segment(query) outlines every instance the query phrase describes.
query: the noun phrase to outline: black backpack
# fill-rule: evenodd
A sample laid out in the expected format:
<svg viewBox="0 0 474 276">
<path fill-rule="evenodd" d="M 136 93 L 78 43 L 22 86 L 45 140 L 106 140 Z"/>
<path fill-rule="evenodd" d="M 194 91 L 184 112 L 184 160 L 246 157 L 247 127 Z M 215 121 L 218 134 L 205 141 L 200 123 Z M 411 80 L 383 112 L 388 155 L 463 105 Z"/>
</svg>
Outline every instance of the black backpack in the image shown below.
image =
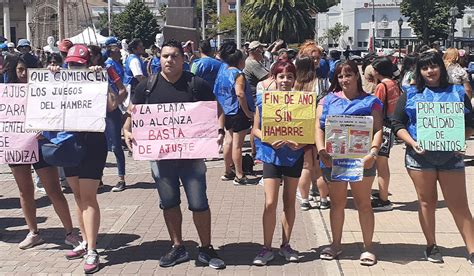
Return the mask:
<svg viewBox="0 0 474 276">
<path fill-rule="evenodd" d="M 148 76 L 146 86 L 145 93 L 146 99 L 145 104 L 149 104 L 149 99 L 151 94 L 156 86 L 158 82 L 160 72 Z M 193 98 L 194 101 L 198 101 L 198 92 L 196 88 L 195 87 L 195 77 L 196 77 L 193 73 L 185 71 L 183 74 L 187 74 L 191 75 L 188 78 L 187 84 L 188 92 L 192 94 Z"/>
</svg>

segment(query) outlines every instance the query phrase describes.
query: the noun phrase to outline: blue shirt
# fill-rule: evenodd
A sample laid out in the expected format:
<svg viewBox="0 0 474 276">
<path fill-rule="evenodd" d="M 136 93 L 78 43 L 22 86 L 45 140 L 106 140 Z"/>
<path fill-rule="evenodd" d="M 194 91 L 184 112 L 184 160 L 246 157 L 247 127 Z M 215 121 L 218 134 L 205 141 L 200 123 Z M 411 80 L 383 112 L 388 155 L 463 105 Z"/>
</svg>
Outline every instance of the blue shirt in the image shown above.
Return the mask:
<svg viewBox="0 0 474 276">
<path fill-rule="evenodd" d="M 321 58 L 319 63 L 319 67 L 316 70 L 316 71 L 318 78 L 324 78 L 322 79 L 328 78 L 329 73 L 330 69 L 330 68 L 329 64 L 327 60 L 323 58 Z"/>
<path fill-rule="evenodd" d="M 222 62 L 221 62 L 216 59 L 209 57 L 202 57 L 204 58 L 197 59 L 193 61 L 191 68 L 191 72 L 207 81 L 211 86 L 213 88 L 217 77 L 217 75 L 222 64 Z"/>
<path fill-rule="evenodd" d="M 225 115 L 233 115 L 237 114 L 240 107 L 236 93 L 235 88 L 236 79 L 241 75 L 243 75 L 242 71 L 236 68 L 229 69 L 228 65 L 224 63 L 220 68 L 217 77 L 214 87 L 214 93 L 217 100 L 223 109 Z M 248 107 L 250 111 L 255 111 L 255 106 L 252 94 L 249 83 L 245 80 L 245 94 L 247 102 Z"/>
</svg>

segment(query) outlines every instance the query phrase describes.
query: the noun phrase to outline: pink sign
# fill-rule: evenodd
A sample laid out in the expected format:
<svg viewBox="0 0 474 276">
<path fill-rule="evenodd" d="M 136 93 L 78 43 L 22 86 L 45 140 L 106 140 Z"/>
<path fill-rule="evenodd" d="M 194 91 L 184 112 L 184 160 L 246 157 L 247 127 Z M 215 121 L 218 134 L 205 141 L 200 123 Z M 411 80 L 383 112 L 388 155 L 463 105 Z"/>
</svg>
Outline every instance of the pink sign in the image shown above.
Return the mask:
<svg viewBox="0 0 474 276">
<path fill-rule="evenodd" d="M 31 164 L 39 161 L 38 148 L 38 142 L 36 138 L 36 133 L 26 132 L 24 127 L 24 123 L 26 115 L 27 98 L 28 88 L 27 84 L 0 84 L 0 164 Z"/>
<path fill-rule="evenodd" d="M 214 158 L 219 156 L 218 151 L 219 145 L 217 144 L 218 132 L 217 109 L 217 103 L 213 101 L 205 102 L 183 103 L 152 104 L 146 105 L 136 105 L 132 112 L 132 132 L 136 143 L 133 148 L 133 155 L 135 160 L 191 159 Z"/>
<path fill-rule="evenodd" d="M 27 84 L 0 84 L 0 121 L 5 122 L 24 122 L 26 114 L 26 105 L 28 88 Z"/>
<path fill-rule="evenodd" d="M 39 161 L 38 148 L 38 143 L 35 133 L 24 133 L 24 126 L 20 126 L 24 123 L 18 123 L 0 122 L 0 164 L 32 164 Z"/>
</svg>

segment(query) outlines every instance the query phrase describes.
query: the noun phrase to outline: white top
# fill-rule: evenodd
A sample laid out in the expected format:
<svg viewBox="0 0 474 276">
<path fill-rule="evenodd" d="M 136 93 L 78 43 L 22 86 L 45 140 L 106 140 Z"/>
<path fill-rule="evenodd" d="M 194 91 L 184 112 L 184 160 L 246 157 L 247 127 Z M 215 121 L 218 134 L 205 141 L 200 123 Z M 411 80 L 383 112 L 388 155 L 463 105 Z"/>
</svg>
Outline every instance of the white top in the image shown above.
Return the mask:
<svg viewBox="0 0 474 276">
<path fill-rule="evenodd" d="M 134 59 L 131 60 L 129 64 L 131 71 L 134 77 L 136 77 L 140 75 L 144 75 L 142 70 L 140 61 L 139 60 L 134 58 Z"/>
</svg>

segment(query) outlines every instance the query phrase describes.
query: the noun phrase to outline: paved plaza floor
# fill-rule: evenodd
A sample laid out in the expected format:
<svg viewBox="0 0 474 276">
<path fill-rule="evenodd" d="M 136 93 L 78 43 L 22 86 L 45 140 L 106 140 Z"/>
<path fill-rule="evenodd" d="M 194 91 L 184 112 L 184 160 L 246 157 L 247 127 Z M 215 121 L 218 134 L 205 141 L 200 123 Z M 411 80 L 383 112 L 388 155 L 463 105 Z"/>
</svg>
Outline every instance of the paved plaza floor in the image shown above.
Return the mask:
<svg viewBox="0 0 474 276">
<path fill-rule="evenodd" d="M 329 210 L 312 209 L 303 213 L 298 209 L 291 245 L 300 252 L 300 263 L 287 263 L 279 256 L 266 267 L 255 267 L 250 264 L 263 242 L 261 219 L 264 199 L 263 187 L 258 185 L 235 186 L 230 183 L 219 180 L 223 170 L 222 160 L 208 162 L 208 193 L 212 214 L 212 243 L 227 264 L 227 269 L 218 271 L 197 264 L 197 233 L 192 222 L 191 214 L 187 209 L 186 199 L 182 196 L 183 222 L 183 234 L 186 246 L 190 252 L 192 261 L 169 268 L 159 268 L 159 259 L 170 247 L 169 237 L 158 203 L 158 195 L 150 175 L 149 162 L 135 162 L 127 156 L 127 189 L 119 193 L 110 192 L 117 180 L 114 154 L 109 154 L 104 180 L 105 186 L 98 196 L 101 209 L 101 224 L 98 244 L 102 265 L 99 275 L 247 275 L 474 275 L 474 269 L 468 264 L 464 244 L 440 193 L 437 214 L 437 239 L 445 260 L 445 264 L 433 264 L 423 260 L 425 241 L 418 221 L 416 193 L 403 165 L 404 150 L 402 144 L 394 147 L 390 161 L 392 176 L 390 188 L 394 211 L 375 213 L 376 222 L 374 240 L 376 244 L 375 250 L 380 262 L 375 266 L 368 268 L 359 265 L 358 259 L 362 249 L 362 239 L 357 212 L 349 196 L 343 235 L 344 251 L 339 260 L 330 262 L 319 260 L 319 251 L 330 242 Z M 18 190 L 8 167 L 3 164 L 0 168 L 0 275 L 70 275 L 83 274 L 82 260 L 67 261 L 63 256 L 68 249 L 64 244 L 64 234 L 59 220 L 45 195 L 36 192 L 37 214 L 40 231 L 46 243 L 32 249 L 21 250 L 16 246 L 28 233 L 18 199 Z M 474 211 L 474 166 L 468 166 L 466 171 L 468 195 L 471 211 Z M 273 243 L 275 251 L 281 243 L 281 228 L 277 226 Z M 75 210 L 73 196 L 67 191 L 66 196 L 72 210 Z M 470 155 L 474 155 L 474 141 L 470 141 Z M 280 198 L 278 215 L 282 212 Z M 257 172 L 261 174 L 261 166 L 257 166 Z M 72 212 L 75 223 L 75 212 Z"/>
</svg>

